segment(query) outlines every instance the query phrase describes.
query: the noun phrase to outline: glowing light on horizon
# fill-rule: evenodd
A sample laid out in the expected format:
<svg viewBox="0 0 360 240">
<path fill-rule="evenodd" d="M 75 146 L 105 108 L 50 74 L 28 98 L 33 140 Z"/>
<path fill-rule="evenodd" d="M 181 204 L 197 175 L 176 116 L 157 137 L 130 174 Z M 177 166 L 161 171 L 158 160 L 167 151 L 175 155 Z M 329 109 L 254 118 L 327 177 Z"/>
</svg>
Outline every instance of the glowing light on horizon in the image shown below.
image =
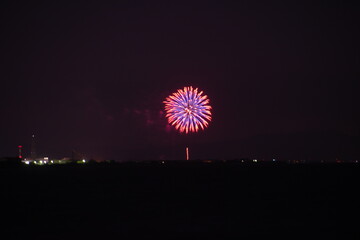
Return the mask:
<svg viewBox="0 0 360 240">
<path fill-rule="evenodd" d="M 182 133 L 197 132 L 200 128 L 203 130 L 206 128 L 211 120 L 211 112 L 209 111 L 213 108 L 209 104 L 210 100 L 208 99 L 207 95 L 203 95 L 203 91 L 198 91 L 198 87 L 194 89 L 191 85 L 190 87 L 184 87 L 183 89 L 179 89 L 173 94 L 166 98 L 165 105 L 166 116 L 169 123 Z"/>
</svg>

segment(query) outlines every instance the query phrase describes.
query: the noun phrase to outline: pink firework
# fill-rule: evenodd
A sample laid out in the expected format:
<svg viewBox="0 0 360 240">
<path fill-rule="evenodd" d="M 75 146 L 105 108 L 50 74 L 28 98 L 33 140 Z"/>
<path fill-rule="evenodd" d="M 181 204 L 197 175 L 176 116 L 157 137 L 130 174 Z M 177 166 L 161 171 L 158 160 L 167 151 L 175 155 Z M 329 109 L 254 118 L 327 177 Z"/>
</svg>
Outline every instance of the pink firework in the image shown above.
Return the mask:
<svg viewBox="0 0 360 240">
<path fill-rule="evenodd" d="M 190 86 L 191 87 L 184 87 L 183 89 L 179 89 L 168 97 L 166 98 L 165 105 L 166 117 L 168 118 L 168 122 L 181 132 L 189 133 L 190 132 L 197 132 L 200 127 L 203 131 L 206 128 L 211 120 L 211 109 L 207 95 L 203 95 L 203 91 L 198 92 L 198 88 L 194 88 Z"/>
</svg>

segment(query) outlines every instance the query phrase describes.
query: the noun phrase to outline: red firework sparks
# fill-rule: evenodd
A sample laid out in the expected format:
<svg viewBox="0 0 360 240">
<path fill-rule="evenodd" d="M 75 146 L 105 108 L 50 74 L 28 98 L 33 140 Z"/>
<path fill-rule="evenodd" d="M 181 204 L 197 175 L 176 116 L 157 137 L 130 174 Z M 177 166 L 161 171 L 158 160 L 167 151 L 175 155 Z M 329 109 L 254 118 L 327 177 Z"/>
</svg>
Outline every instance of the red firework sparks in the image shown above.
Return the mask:
<svg viewBox="0 0 360 240">
<path fill-rule="evenodd" d="M 203 95 L 203 91 L 198 92 L 198 88 L 194 89 L 191 85 L 190 87 L 184 87 L 183 89 L 179 89 L 168 97 L 166 98 L 165 105 L 166 117 L 168 118 L 168 122 L 181 132 L 197 132 L 200 128 L 204 130 L 208 125 L 211 120 L 211 107 L 207 95 Z"/>
</svg>

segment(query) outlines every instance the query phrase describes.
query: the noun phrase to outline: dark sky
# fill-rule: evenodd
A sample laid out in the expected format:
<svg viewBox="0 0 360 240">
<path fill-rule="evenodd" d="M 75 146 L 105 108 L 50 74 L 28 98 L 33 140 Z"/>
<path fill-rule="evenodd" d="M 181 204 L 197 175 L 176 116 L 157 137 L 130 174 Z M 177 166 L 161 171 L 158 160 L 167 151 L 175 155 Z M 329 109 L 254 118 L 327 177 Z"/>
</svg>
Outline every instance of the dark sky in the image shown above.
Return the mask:
<svg viewBox="0 0 360 240">
<path fill-rule="evenodd" d="M 359 5 L 334 1 L 241 1 L 237 3 L 222 1 L 127 1 L 88 1 L 65 4 L 61 1 L 3 1 L 0 6 L 1 32 L 0 156 L 16 156 L 18 144 L 24 145 L 24 156 L 29 156 L 32 133 L 36 135 L 38 156 L 69 157 L 73 150 L 85 154 L 87 158 L 124 160 L 135 159 L 184 159 L 184 146 L 190 145 L 192 158 L 217 158 L 230 159 L 243 157 L 312 159 L 359 158 L 359 90 L 360 62 Z M 209 96 L 213 110 L 213 120 L 207 130 L 187 135 L 168 130 L 162 103 L 167 96 L 178 89 L 189 85 L 200 88 Z"/>
</svg>

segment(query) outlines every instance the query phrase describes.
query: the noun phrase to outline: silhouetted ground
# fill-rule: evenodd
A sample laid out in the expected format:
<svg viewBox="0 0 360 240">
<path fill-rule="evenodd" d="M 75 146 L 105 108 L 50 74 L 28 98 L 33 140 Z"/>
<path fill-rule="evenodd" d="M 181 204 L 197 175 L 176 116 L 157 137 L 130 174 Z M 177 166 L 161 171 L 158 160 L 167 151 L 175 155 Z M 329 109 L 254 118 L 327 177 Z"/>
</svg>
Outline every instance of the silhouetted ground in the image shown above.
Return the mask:
<svg viewBox="0 0 360 240">
<path fill-rule="evenodd" d="M 185 162 L 104 164 L 1 167 L 0 172 L 2 208 L 2 231 L 6 239 L 118 239 L 129 236 L 140 236 L 144 239 L 153 236 L 159 237 L 208 238 L 222 239 L 236 235 L 239 239 L 279 237 L 287 239 L 359 239 L 359 189 L 360 167 L 356 164 L 277 164 L 203 163 Z"/>
</svg>

